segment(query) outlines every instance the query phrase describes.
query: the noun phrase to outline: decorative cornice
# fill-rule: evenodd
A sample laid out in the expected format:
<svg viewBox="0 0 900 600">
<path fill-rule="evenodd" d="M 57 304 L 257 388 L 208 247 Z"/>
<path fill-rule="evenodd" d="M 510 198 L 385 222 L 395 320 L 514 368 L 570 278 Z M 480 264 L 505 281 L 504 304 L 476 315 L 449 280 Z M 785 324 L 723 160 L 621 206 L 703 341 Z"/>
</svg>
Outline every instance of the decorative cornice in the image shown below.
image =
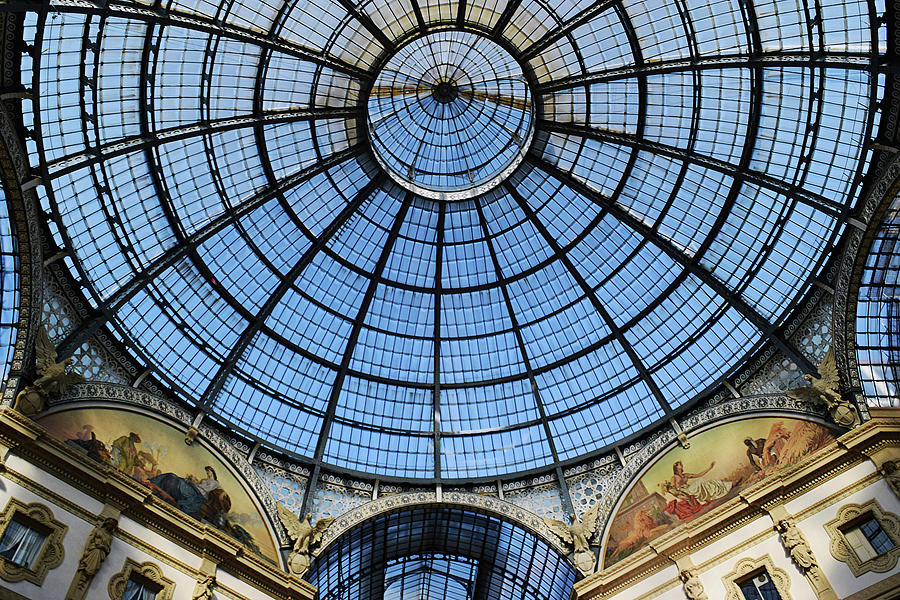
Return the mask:
<svg viewBox="0 0 900 600">
<path fill-rule="evenodd" d="M 2 406 L 0 410 L 0 437 L 14 453 L 60 480 L 107 504 L 120 508 L 123 514 L 165 538 L 170 540 L 196 555 L 210 558 L 226 571 L 274 598 L 312 598 L 315 591 L 311 585 L 288 575 L 276 565 L 245 550 L 241 544 L 215 528 L 199 522 L 167 503 L 154 497 L 146 487 L 112 468 L 91 459 L 51 436 L 39 425 L 11 409 Z"/>
<path fill-rule="evenodd" d="M 71 387 L 51 401 L 50 406 L 55 408 L 82 403 L 95 407 L 100 406 L 105 403 L 141 407 L 165 416 L 174 421 L 186 432 L 191 426 L 194 418 L 189 411 L 172 401 L 137 388 L 104 382 L 90 382 Z M 270 529 L 277 534 L 279 542 L 283 545 L 289 543 L 282 528 L 277 526 L 277 512 L 275 500 L 269 487 L 243 453 L 214 426 L 207 422 L 202 422 L 199 427 L 200 437 L 227 459 L 233 469 L 238 472 L 260 501 L 270 522 Z"/>
<path fill-rule="evenodd" d="M 869 455 L 886 445 L 900 445 L 900 409 L 885 409 L 882 415 L 842 435 L 837 441 L 810 455 L 793 467 L 770 477 L 742 491 L 739 496 L 694 520 L 688 525 L 677 528 L 655 539 L 642 549 L 612 566 L 575 584 L 575 591 L 579 599 L 599 598 L 622 589 L 670 564 L 676 558 L 689 553 L 742 527 L 772 509 L 804 494 L 868 459 Z M 824 506 L 818 505 L 814 510 L 821 510 Z M 870 483 L 875 479 L 865 478 Z"/>
<path fill-rule="evenodd" d="M 891 576 L 881 580 L 868 587 L 845 598 L 844 600 L 882 600 L 885 598 L 894 598 L 896 593 L 900 592 L 900 572 Z"/>
</svg>

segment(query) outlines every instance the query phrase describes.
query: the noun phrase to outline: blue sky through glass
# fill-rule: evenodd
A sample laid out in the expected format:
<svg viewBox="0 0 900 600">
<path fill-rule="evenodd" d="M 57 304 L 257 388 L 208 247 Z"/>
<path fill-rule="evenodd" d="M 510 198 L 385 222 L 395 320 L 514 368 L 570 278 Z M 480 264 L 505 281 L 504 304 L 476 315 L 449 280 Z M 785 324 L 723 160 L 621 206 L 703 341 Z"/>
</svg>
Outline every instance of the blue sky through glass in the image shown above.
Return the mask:
<svg viewBox="0 0 900 600">
<path fill-rule="evenodd" d="M 351 15 L 334 2 L 303 0 L 282 11 L 272 2 L 171 3 L 178 20 L 160 21 L 118 2 L 103 20 L 92 9 L 61 0 L 42 18 L 28 14 L 25 40 L 40 47 L 40 63 L 24 57 L 24 84 L 39 91 L 24 124 L 38 133 L 28 149 L 45 174 L 42 202 L 52 215 L 55 243 L 69 250 L 91 304 L 107 308 L 113 333 L 175 393 L 250 436 L 311 461 L 386 477 L 460 479 L 497 477 L 575 460 L 648 428 L 719 384 L 785 323 L 836 243 L 870 158 L 864 143 L 875 135 L 883 83 L 873 70 L 885 45 L 881 2 L 753 2 L 758 14 L 746 14 L 736 1 L 622 2 L 591 12 L 589 2 L 522 0 L 512 12 L 493 2 L 364 2 Z M 473 80 L 491 73 L 493 87 L 472 91 L 446 67 L 457 62 Z M 422 22 L 447 25 L 446 31 L 422 35 Z M 429 197 L 415 186 L 459 195 Z M 436 93 L 441 76 L 457 87 Z"/>
</svg>

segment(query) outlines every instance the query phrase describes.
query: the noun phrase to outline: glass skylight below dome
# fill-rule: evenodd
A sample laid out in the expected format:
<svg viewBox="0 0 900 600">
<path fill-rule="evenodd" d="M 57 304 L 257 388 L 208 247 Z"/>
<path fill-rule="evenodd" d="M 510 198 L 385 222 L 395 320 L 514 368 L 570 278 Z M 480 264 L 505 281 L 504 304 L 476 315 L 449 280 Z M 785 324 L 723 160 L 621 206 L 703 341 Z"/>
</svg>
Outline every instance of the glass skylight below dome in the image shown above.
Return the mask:
<svg viewBox="0 0 900 600">
<path fill-rule="evenodd" d="M 32 112 L 26 106 L 25 127 L 35 132 L 32 162 L 39 167 L 58 245 L 67 251 L 98 315 L 82 327 L 105 323 L 175 394 L 216 420 L 312 465 L 388 478 L 453 481 L 505 477 L 584 460 L 668 421 L 743 367 L 748 356 L 770 341 L 796 362 L 805 360 L 780 333 L 840 237 L 868 166 L 867 141 L 877 136 L 883 28 L 877 25 L 882 3 L 753 3 L 757 12 L 730 2 L 512 3 L 365 3 L 348 12 L 336 2 L 186 4 L 150 11 L 136 3 L 111 1 L 103 9 L 74 0 L 59 0 L 28 16 L 26 41 L 41 51 L 24 57 L 26 87 L 36 89 Z M 421 114 L 465 102 L 464 84 L 431 76 L 415 103 L 369 90 L 394 89 L 391 60 L 421 51 L 441 39 L 465 65 L 480 48 L 479 69 L 524 74 L 477 106 L 508 134 L 490 154 L 479 143 L 461 155 L 450 131 L 479 138 L 488 128 L 429 129 Z M 440 151 L 423 162 L 395 151 L 424 141 Z M 444 179 L 464 157 L 472 173 L 461 182 Z M 445 202 L 446 189 L 464 194 Z"/>
</svg>

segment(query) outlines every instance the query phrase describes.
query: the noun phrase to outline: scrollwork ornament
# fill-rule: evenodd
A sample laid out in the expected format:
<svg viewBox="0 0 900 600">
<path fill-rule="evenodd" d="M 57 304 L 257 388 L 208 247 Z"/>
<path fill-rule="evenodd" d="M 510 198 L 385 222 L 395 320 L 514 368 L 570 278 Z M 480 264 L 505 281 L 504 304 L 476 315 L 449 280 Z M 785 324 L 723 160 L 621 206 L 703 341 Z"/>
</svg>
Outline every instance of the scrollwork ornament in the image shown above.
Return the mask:
<svg viewBox="0 0 900 600">
<path fill-rule="evenodd" d="M 160 590 L 154 600 L 172 600 L 175 585 L 173 581 L 165 577 L 160 567 L 150 562 L 139 563 L 127 557 L 122 570 L 110 578 L 107 588 L 110 600 L 122 600 L 127 583 L 132 574 L 136 573 L 159 586 Z"/>
<path fill-rule="evenodd" d="M 38 586 L 42 585 L 47 572 L 59 566 L 63 561 L 65 554 L 63 539 L 68 529 L 66 525 L 54 519 L 53 514 L 49 507 L 39 503 L 24 504 L 12 497 L 0 517 L 0 537 L 17 513 L 45 527 L 49 532 L 45 540 L 44 545 L 30 568 L 0 558 L 0 578 L 9 582 L 27 581 Z"/>
</svg>

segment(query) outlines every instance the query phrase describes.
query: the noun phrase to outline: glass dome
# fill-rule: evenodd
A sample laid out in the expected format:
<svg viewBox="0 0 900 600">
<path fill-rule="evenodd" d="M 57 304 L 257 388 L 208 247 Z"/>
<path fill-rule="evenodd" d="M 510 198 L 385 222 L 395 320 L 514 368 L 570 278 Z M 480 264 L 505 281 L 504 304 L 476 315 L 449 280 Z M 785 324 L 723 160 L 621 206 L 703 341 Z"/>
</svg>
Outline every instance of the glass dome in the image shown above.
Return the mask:
<svg viewBox="0 0 900 600">
<path fill-rule="evenodd" d="M 766 343 L 810 369 L 781 332 L 834 248 L 857 197 L 875 133 L 883 84 L 878 65 L 885 44 L 881 0 L 756 1 L 400 0 L 171 0 L 160 5 L 111 0 L 102 8 L 75 0 L 58 0 L 44 12 L 28 15 L 26 40 L 40 50 L 24 60 L 25 84 L 35 90 L 34 110 L 25 114 L 33 163 L 40 166 L 51 229 L 97 314 L 60 344 L 69 348 L 105 325 L 178 396 L 238 431 L 313 464 L 389 478 L 454 481 L 501 477 L 581 461 L 667 421 L 716 388 Z"/>
</svg>

